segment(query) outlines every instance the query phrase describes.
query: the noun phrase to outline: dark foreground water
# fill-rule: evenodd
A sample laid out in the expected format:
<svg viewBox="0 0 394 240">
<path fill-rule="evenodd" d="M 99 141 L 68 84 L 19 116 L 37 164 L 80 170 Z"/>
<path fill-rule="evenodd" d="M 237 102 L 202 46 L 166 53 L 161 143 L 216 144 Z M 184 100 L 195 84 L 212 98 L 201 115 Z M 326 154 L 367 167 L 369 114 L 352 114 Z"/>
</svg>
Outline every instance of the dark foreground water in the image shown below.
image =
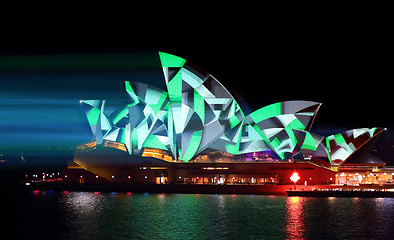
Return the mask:
<svg viewBox="0 0 394 240">
<path fill-rule="evenodd" d="M 21 239 L 180 239 L 394 239 L 394 198 L 313 198 L 251 195 L 160 194 L 150 194 L 79 192 L 32 191 L 28 192 L 8 194 L 3 192 L 1 207 L 2 224 L 1 239 L 12 239 L 11 237 Z"/>
</svg>

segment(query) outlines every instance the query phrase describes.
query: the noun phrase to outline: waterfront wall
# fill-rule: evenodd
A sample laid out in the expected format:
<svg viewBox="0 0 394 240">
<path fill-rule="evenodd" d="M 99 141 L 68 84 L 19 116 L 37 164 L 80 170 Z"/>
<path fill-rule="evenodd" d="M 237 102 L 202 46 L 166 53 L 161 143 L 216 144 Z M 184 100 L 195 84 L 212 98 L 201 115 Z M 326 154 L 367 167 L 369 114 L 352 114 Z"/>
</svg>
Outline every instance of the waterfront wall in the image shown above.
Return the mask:
<svg viewBox="0 0 394 240">
<path fill-rule="evenodd" d="M 287 195 L 286 191 L 294 189 L 294 185 L 214 185 L 192 184 L 127 184 L 105 183 L 98 184 L 88 183 L 81 184 L 77 183 L 68 183 L 59 182 L 55 183 L 32 183 L 28 186 L 24 186 L 30 190 L 47 190 L 70 191 L 93 191 L 116 192 L 141 192 L 164 193 L 182 193 L 189 194 L 187 193 L 200 194 L 240 194 L 273 195 Z M 313 185 L 307 186 L 301 185 L 297 185 L 297 190 L 311 190 L 314 188 L 323 188 L 328 186 L 326 185 Z"/>
</svg>

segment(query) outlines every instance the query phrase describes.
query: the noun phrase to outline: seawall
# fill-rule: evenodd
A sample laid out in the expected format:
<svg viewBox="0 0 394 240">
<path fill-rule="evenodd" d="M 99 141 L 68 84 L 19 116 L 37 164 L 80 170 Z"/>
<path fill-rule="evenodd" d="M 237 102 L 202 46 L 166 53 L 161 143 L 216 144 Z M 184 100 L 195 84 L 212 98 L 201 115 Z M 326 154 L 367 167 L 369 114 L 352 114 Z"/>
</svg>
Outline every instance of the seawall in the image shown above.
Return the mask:
<svg viewBox="0 0 394 240">
<path fill-rule="evenodd" d="M 185 193 L 220 194 L 246 194 L 269 195 L 287 195 L 286 191 L 294 189 L 294 185 L 219 185 L 197 184 L 130 184 L 108 183 L 95 184 L 91 183 L 74 183 L 52 182 L 50 183 L 30 183 L 26 188 L 30 190 L 47 190 L 70 191 L 91 191 L 114 192 L 140 192 L 163 193 Z M 298 185 L 296 190 L 310 190 L 313 188 L 321 188 L 328 187 L 325 185 L 309 185 L 311 186 Z"/>
</svg>

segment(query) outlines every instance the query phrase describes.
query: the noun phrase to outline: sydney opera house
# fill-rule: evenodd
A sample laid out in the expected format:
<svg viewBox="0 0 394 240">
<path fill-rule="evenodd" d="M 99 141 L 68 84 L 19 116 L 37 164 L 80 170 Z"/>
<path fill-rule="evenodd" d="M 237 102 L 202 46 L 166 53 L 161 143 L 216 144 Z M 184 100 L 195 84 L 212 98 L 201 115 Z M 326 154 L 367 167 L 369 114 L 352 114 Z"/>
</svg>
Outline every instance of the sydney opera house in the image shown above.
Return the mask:
<svg viewBox="0 0 394 240">
<path fill-rule="evenodd" d="M 307 185 L 359 182 L 376 182 L 380 170 L 379 180 L 383 179 L 387 181 L 393 178 L 392 173 L 382 175 L 385 163 L 370 153 L 371 146 L 384 129 L 375 127 L 354 129 L 328 136 L 322 136 L 311 132 L 312 125 L 321 106 L 318 102 L 296 100 L 274 103 L 256 110 L 246 116 L 241 107 L 227 89 L 210 74 L 187 64 L 185 59 L 163 52 L 158 52 L 167 89 L 161 89 L 139 82 L 125 82 L 125 90 L 124 101 L 114 100 L 81 100 L 93 137 L 92 141 L 78 147 L 73 160 L 63 174 L 64 181 L 91 182 L 104 182 L 170 184 L 289 184 L 291 174 L 295 171 L 300 172 L 300 182 Z"/>
</svg>

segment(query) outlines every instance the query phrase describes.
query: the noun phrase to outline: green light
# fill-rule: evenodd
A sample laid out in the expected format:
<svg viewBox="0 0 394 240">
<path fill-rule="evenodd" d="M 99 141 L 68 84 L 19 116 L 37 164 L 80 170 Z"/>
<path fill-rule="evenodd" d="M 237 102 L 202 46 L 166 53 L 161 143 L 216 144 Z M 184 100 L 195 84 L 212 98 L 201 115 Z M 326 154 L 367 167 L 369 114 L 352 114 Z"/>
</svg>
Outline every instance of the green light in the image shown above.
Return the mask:
<svg viewBox="0 0 394 240">
<path fill-rule="evenodd" d="M 202 130 L 197 131 L 193 132 L 193 134 L 190 140 L 190 142 L 183 157 L 182 156 L 182 160 L 187 161 L 191 160 L 192 158 L 196 153 L 200 144 L 202 136 Z"/>
<path fill-rule="evenodd" d="M 164 150 L 168 150 L 165 146 L 158 138 L 156 135 L 150 135 L 145 141 L 142 146 L 143 147 L 159 149 Z"/>
<path fill-rule="evenodd" d="M 337 145 L 339 145 L 345 142 L 345 140 L 342 135 L 343 134 L 338 133 L 340 134 L 335 134 L 334 137 L 336 141 Z"/>
<path fill-rule="evenodd" d="M 304 130 L 305 128 L 305 126 L 300 122 L 298 118 L 295 119 L 291 122 L 290 122 L 288 126 L 290 126 L 290 128 L 298 130 Z"/>
<path fill-rule="evenodd" d="M 204 125 L 205 117 L 205 102 L 203 97 L 195 90 L 194 91 L 194 110 L 200 118 L 202 122 L 203 126 Z"/>
<path fill-rule="evenodd" d="M 370 128 L 356 129 L 351 132 L 333 135 L 326 138 L 326 145 L 323 141 L 324 137 L 305 131 L 306 126 L 310 127 L 320 104 L 308 101 L 289 101 L 274 103 L 259 109 L 246 117 L 243 113 L 241 108 L 226 89 L 211 75 L 185 64 L 186 60 L 168 53 L 158 52 L 164 76 L 167 92 L 158 89 L 143 83 L 135 83 L 125 82 L 125 87 L 130 98 L 128 103 L 114 110 L 112 105 L 105 109 L 105 100 L 81 101 L 91 106 L 84 106 L 88 120 L 97 142 L 104 140 L 112 140 L 124 143 L 130 154 L 137 155 L 141 153 L 142 148 L 154 148 L 169 151 L 174 159 L 189 161 L 204 151 L 217 150 L 236 155 L 269 149 L 273 151 L 281 158 L 293 156 L 293 153 L 298 154 L 299 148 L 314 151 L 324 148 L 331 163 L 331 158 L 336 162 L 346 157 L 360 147 L 358 141 L 353 141 L 349 134 L 353 134 L 354 138 L 366 134 L 370 137 L 374 136 L 376 128 Z M 333 146 L 331 150 L 330 142 Z"/>
<path fill-rule="evenodd" d="M 159 100 L 158 100 L 157 104 L 150 104 L 150 106 L 156 115 L 157 113 L 158 115 L 159 110 L 162 108 L 164 103 L 167 98 L 168 94 L 167 92 L 162 92 L 162 93 Z"/>
<path fill-rule="evenodd" d="M 231 154 L 235 155 L 239 154 L 239 150 L 242 136 L 242 126 L 241 124 L 236 134 L 238 134 L 237 136 L 237 140 L 235 145 L 226 144 L 226 150 Z"/>
<path fill-rule="evenodd" d="M 259 109 L 253 112 L 249 115 L 253 120 L 256 123 L 258 123 L 266 119 L 273 118 L 271 117 L 277 116 L 282 114 L 282 102 L 278 102 Z"/>
<path fill-rule="evenodd" d="M 273 141 L 272 140 L 271 144 L 276 150 L 278 148 L 281 142 L 280 141 L 276 136 Z"/>
<path fill-rule="evenodd" d="M 372 128 L 368 130 L 370 137 L 374 137 L 373 136 L 377 128 L 375 127 L 373 128 Z"/>
<path fill-rule="evenodd" d="M 330 137 L 326 137 L 326 149 L 329 160 L 331 165 L 333 165 L 331 157 L 331 156 L 330 152 L 331 154 L 330 139 L 332 136 L 328 136 Z"/>
<path fill-rule="evenodd" d="M 315 151 L 317 148 L 315 140 L 312 135 L 308 132 L 306 132 L 306 135 L 302 146 L 301 149 L 306 149 Z"/>
<path fill-rule="evenodd" d="M 92 108 L 92 109 L 87 116 L 88 120 L 90 126 L 92 126 L 96 124 L 97 124 L 98 119 L 101 113 L 101 111 L 100 110 L 96 108 Z"/>
<path fill-rule="evenodd" d="M 133 149 L 138 149 L 138 136 L 137 129 L 135 128 L 133 129 L 132 130 L 131 136 L 132 138 L 132 143 Z"/>
<path fill-rule="evenodd" d="M 126 131 L 124 130 L 123 129 L 121 138 L 120 142 L 124 144 L 126 144 L 125 137 L 125 135 Z"/>
<path fill-rule="evenodd" d="M 229 120 L 231 129 L 233 128 L 241 122 L 237 116 L 235 115 L 233 115 Z"/>
<path fill-rule="evenodd" d="M 285 130 L 289 137 L 291 141 L 293 147 L 297 144 L 297 140 L 293 131 L 290 125 L 289 125 L 285 127 Z"/>
<path fill-rule="evenodd" d="M 114 118 L 113 123 L 115 125 L 123 118 L 128 116 L 128 108 L 124 108 L 121 112 L 119 112 L 117 116 Z"/>
<path fill-rule="evenodd" d="M 270 143 L 266 136 L 265 135 L 260 129 L 257 125 L 254 125 L 252 126 L 255 131 L 259 134 L 268 145 L 270 145 Z"/>
<path fill-rule="evenodd" d="M 134 90 L 131 85 L 129 81 L 125 81 L 125 84 L 126 90 L 129 94 L 129 95 L 133 101 L 131 104 L 128 104 L 128 108 L 129 107 L 136 105 L 140 102 L 138 97 L 135 93 Z"/>
<path fill-rule="evenodd" d="M 168 92 L 169 94 L 169 98 L 171 102 L 179 102 L 179 104 L 182 100 L 182 71 L 178 71 L 178 73 L 171 79 L 167 85 Z"/>
<path fill-rule="evenodd" d="M 177 56 L 170 54 L 162 52 L 159 52 L 159 56 L 161 61 L 162 66 L 165 67 L 181 67 L 185 64 L 186 60 Z"/>
</svg>

